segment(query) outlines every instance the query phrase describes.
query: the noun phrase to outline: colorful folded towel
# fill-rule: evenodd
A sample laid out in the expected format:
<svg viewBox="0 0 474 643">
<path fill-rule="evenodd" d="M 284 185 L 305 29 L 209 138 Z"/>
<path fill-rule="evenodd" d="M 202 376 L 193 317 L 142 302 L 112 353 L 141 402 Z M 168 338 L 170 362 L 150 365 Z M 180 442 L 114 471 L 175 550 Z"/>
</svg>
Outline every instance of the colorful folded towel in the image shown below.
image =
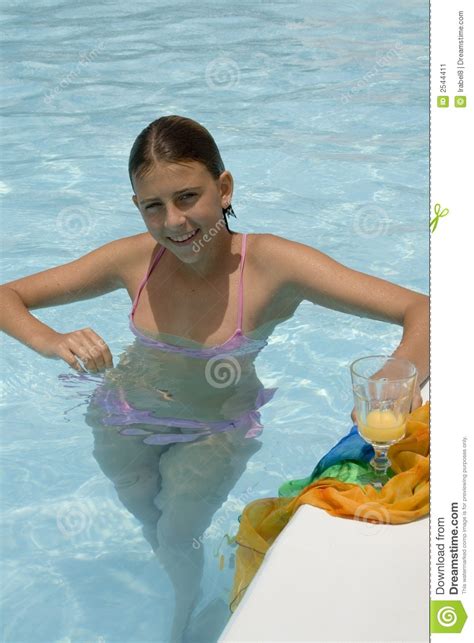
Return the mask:
<svg viewBox="0 0 474 643">
<path fill-rule="evenodd" d="M 248 504 L 240 517 L 240 525 L 237 537 L 236 570 L 230 600 L 230 610 L 234 611 L 263 560 L 265 554 L 301 504 L 309 504 L 323 509 L 334 516 L 379 523 L 398 524 L 414 521 L 428 514 L 429 510 L 429 401 L 408 416 L 406 438 L 390 448 L 388 454 L 392 463 L 391 470 L 393 477 L 378 491 L 370 485 L 361 483 L 371 472 L 369 462 L 373 455 L 373 449 L 359 435 L 355 426 L 319 461 L 312 474 L 307 478 L 287 482 L 279 488 L 280 497 L 258 499 Z"/>
</svg>

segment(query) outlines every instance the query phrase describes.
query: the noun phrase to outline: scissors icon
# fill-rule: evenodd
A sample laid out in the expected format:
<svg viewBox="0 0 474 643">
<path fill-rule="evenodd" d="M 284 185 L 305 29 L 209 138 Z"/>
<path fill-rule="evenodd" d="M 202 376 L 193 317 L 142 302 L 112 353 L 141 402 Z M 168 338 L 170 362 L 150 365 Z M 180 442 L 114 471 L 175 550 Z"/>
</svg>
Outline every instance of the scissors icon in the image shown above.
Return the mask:
<svg viewBox="0 0 474 643">
<path fill-rule="evenodd" d="M 434 232 L 438 224 L 439 219 L 446 216 L 449 212 L 448 208 L 444 208 L 441 212 L 441 206 L 439 203 L 435 204 L 434 209 L 435 216 L 430 222 L 431 233 L 432 232 Z"/>
</svg>

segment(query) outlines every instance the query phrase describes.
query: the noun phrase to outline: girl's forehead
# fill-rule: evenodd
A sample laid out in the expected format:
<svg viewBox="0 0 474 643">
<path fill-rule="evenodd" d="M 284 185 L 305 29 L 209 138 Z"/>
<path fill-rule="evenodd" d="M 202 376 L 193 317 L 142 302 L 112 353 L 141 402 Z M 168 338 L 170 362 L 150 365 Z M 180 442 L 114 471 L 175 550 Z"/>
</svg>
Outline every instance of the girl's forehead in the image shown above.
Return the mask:
<svg viewBox="0 0 474 643">
<path fill-rule="evenodd" d="M 178 163 L 157 162 L 144 176 L 135 178 L 135 182 L 139 188 L 144 189 L 152 186 L 157 188 L 160 186 L 166 187 L 169 185 L 175 185 L 182 182 L 187 183 L 191 180 L 201 183 L 209 179 L 210 176 L 205 166 L 197 161 L 185 161 Z"/>
</svg>

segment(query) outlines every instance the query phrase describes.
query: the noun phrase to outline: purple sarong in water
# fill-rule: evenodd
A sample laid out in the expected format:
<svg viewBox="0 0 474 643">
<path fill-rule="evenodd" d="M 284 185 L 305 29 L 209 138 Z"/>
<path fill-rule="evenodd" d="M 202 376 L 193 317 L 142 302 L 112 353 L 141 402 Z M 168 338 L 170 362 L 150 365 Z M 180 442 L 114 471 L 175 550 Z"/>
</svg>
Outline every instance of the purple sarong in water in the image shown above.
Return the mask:
<svg viewBox="0 0 474 643">
<path fill-rule="evenodd" d="M 271 400 L 278 388 L 260 388 L 255 403 L 255 409 L 246 411 L 233 420 L 201 421 L 183 418 L 163 417 L 156 416 L 150 411 L 136 409 L 127 402 L 123 389 L 100 386 L 93 394 L 92 401 L 100 405 L 107 412 L 101 422 L 106 425 L 113 425 L 154 424 L 163 427 L 173 427 L 185 430 L 193 430 L 193 433 L 160 433 L 132 427 L 123 429 L 119 432 L 124 435 L 144 435 L 148 436 L 142 441 L 147 444 L 169 444 L 177 442 L 189 442 L 215 433 L 239 429 L 248 429 L 244 438 L 254 438 L 261 434 L 263 426 L 260 422 L 260 413 L 256 410 Z"/>
</svg>

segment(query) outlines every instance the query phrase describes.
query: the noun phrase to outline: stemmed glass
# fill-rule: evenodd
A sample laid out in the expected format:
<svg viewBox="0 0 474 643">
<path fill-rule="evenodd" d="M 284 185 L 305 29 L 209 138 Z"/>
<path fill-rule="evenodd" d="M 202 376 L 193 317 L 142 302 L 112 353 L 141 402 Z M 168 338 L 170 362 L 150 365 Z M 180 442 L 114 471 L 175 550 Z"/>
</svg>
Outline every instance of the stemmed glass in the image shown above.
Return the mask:
<svg viewBox="0 0 474 643">
<path fill-rule="evenodd" d="M 407 417 L 411 408 L 417 375 L 416 367 L 407 359 L 377 355 L 360 358 L 354 361 L 350 367 L 358 431 L 362 438 L 373 446 L 375 455 L 370 463 L 375 474 L 368 481 L 379 491 L 389 478 L 387 472 L 391 463 L 387 455 L 389 447 L 405 437 Z"/>
</svg>

